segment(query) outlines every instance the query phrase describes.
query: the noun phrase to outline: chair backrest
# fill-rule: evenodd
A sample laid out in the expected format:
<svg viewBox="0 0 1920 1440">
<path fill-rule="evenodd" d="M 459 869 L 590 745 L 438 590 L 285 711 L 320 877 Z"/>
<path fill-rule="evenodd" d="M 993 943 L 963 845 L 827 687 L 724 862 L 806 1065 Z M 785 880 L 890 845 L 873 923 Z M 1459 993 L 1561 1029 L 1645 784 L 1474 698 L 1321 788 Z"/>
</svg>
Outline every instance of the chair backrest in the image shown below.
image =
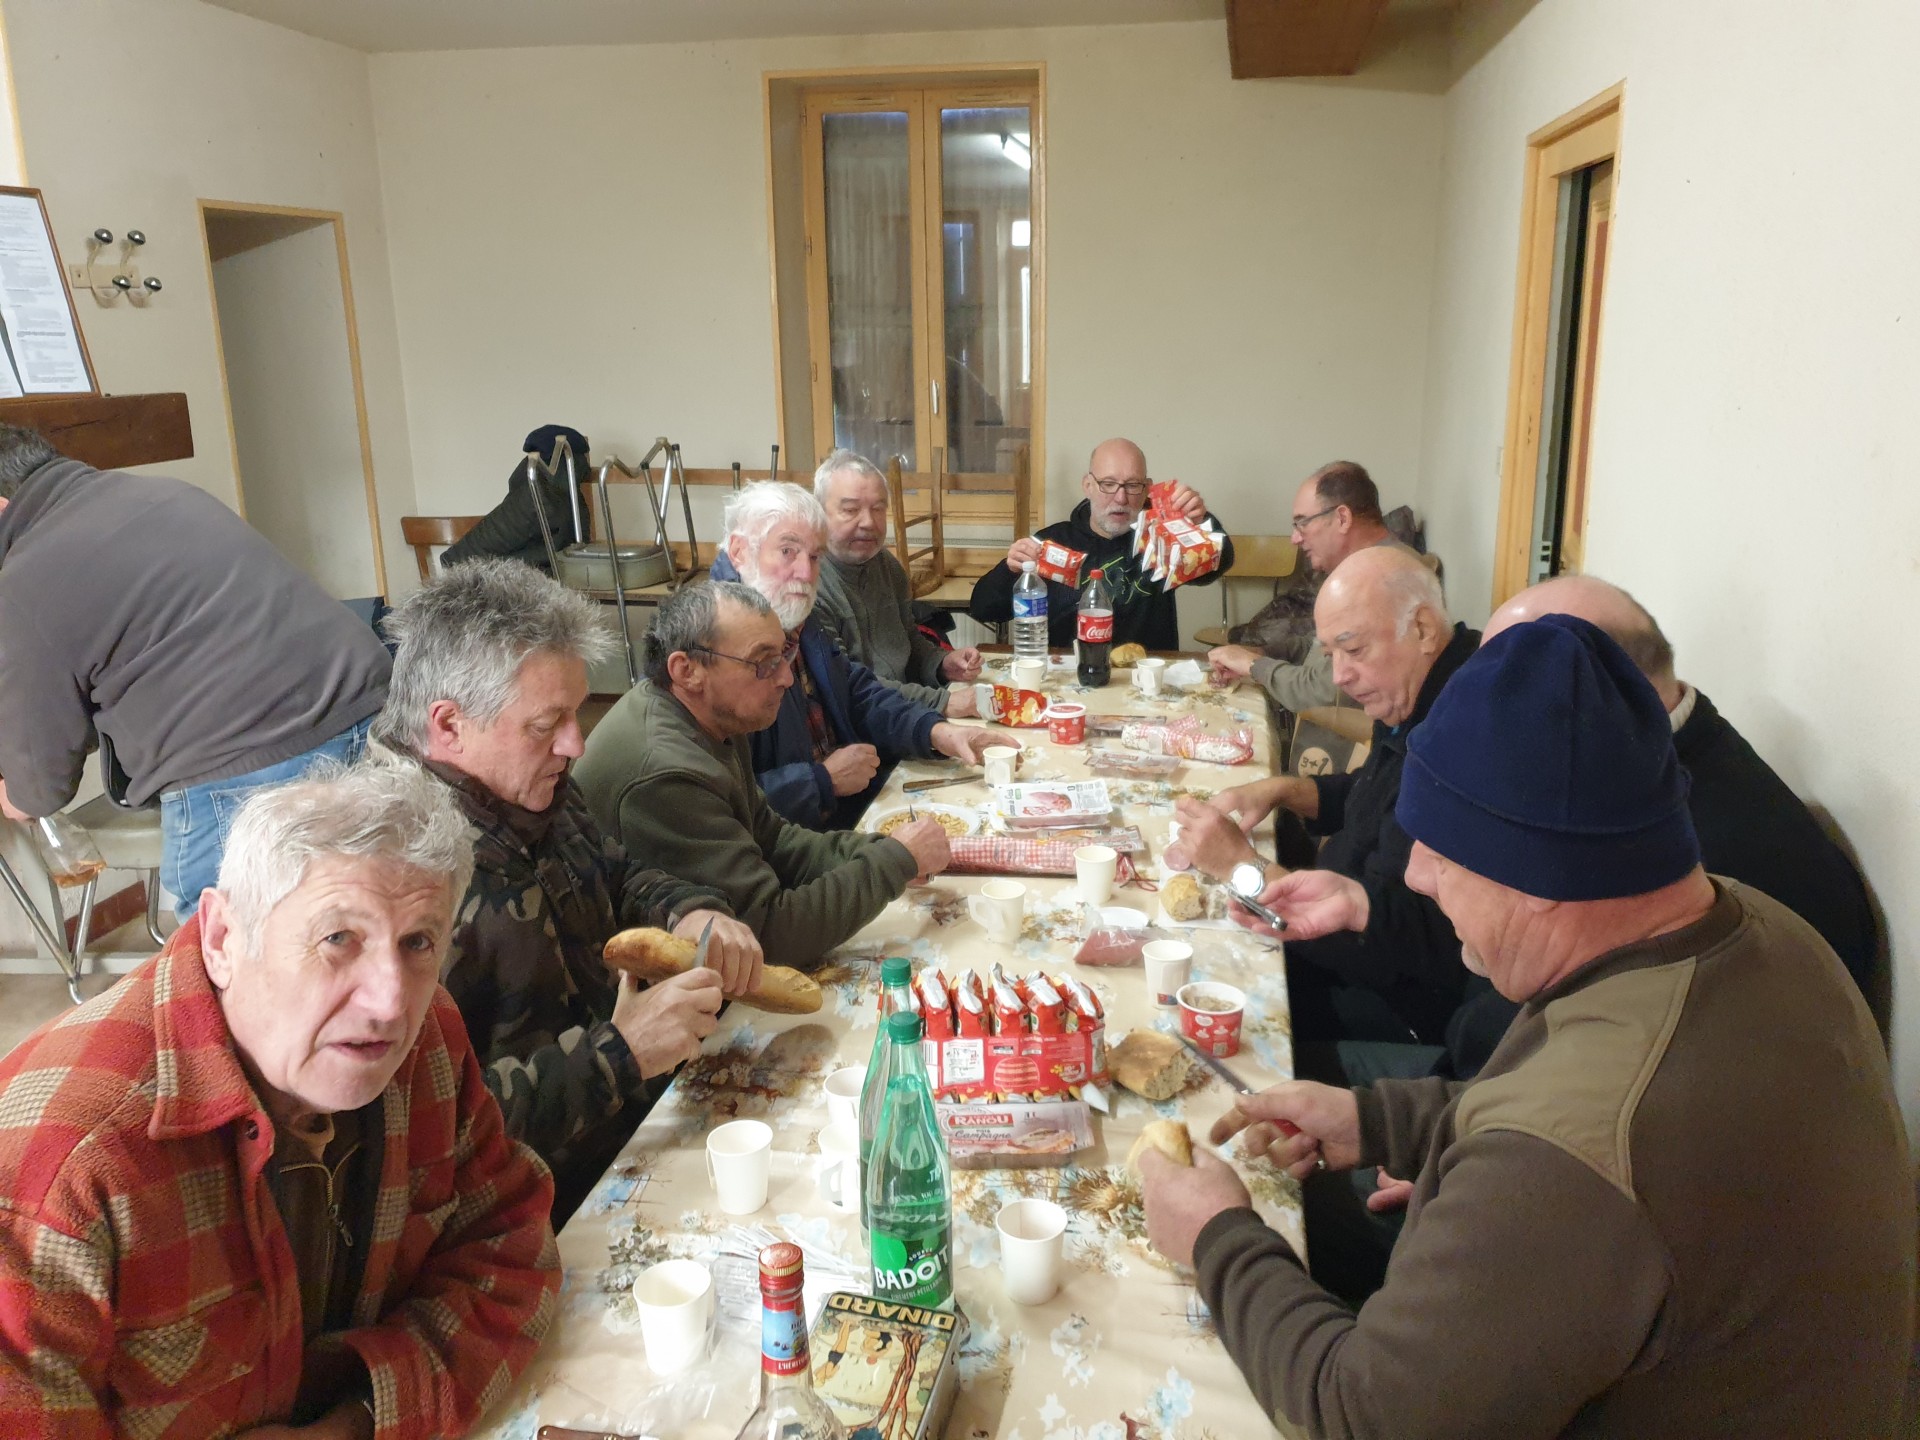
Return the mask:
<svg viewBox="0 0 1920 1440">
<path fill-rule="evenodd" d="M 933 470 L 928 483 L 910 493 L 906 488 L 899 456 L 890 459 L 886 468 L 896 555 L 909 580 L 910 590 L 916 595 L 935 589 L 945 578 L 945 555 L 942 495 L 944 449 L 933 448 Z M 928 543 L 914 549 L 907 532 L 923 525 L 928 527 Z M 907 496 L 913 495 L 911 510 Z"/>
<path fill-rule="evenodd" d="M 479 523 L 483 516 L 469 515 L 465 516 L 402 516 L 401 523 L 403 538 L 414 551 L 421 581 L 431 579 L 432 548 L 451 546 L 462 538 Z"/>
<path fill-rule="evenodd" d="M 967 578 L 978 577 L 1005 560 L 1007 545 L 1032 533 L 1034 517 L 1031 499 L 1031 448 L 1023 443 L 1014 451 L 1010 473 L 946 473 L 940 480 L 940 503 L 943 531 L 972 532 L 1005 528 L 1007 539 L 1003 544 L 955 544 L 948 540 L 943 545 L 945 575 Z"/>
<path fill-rule="evenodd" d="M 1298 563 L 1298 551 L 1288 536 L 1266 535 L 1243 535 L 1235 533 L 1232 537 L 1235 555 L 1231 578 L 1279 579 L 1292 575 Z"/>
</svg>

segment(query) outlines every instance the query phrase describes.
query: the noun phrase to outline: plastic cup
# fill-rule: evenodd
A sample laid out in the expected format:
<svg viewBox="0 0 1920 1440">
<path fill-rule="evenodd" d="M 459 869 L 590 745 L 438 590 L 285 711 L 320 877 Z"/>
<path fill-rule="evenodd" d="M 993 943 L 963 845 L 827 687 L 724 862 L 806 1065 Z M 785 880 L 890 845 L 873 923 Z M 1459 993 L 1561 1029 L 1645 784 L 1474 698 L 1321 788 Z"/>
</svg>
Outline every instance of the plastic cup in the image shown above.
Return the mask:
<svg viewBox="0 0 1920 1440">
<path fill-rule="evenodd" d="M 1003 786 L 1013 784 L 1019 753 L 1018 748 L 1010 746 L 990 746 L 983 753 L 986 783 L 992 786 Z"/>
<path fill-rule="evenodd" d="M 706 1144 L 708 1172 L 722 1210 L 731 1215 L 754 1214 L 766 1204 L 770 1173 L 772 1129 L 758 1120 L 738 1120 L 723 1124 L 709 1133 Z"/>
<path fill-rule="evenodd" d="M 973 919 L 985 928 L 991 938 L 1000 943 L 1010 943 L 1019 937 L 1028 888 L 1020 882 L 1003 879 L 985 881 L 978 893 L 968 897 L 968 910 Z"/>
<path fill-rule="evenodd" d="M 1018 688 L 1028 690 L 1041 690 L 1047 671 L 1047 661 L 1040 657 L 1024 657 L 1014 660 L 1012 671 L 1015 683 Z"/>
<path fill-rule="evenodd" d="M 1145 696 L 1157 695 L 1161 692 L 1167 663 L 1165 659 L 1157 657 L 1147 657 L 1135 662 L 1132 677 L 1134 686 Z"/>
<path fill-rule="evenodd" d="M 1147 943 L 1142 951 L 1148 991 L 1157 1007 L 1172 1008 L 1176 1006 L 1178 992 L 1188 984 L 1193 951 L 1190 944 L 1172 940 L 1155 940 Z"/>
<path fill-rule="evenodd" d="M 1105 905 L 1112 895 L 1117 866 L 1117 852 L 1110 846 L 1095 844 L 1078 847 L 1074 852 L 1076 879 L 1082 901 L 1098 906 Z"/>
<path fill-rule="evenodd" d="M 1002 1272 L 1009 1298 L 1019 1305 L 1039 1305 L 1051 1299 L 1059 1290 L 1067 1215 L 1061 1206 L 1041 1199 L 1019 1199 L 1002 1206 L 995 1221 L 1000 1240 Z"/>
<path fill-rule="evenodd" d="M 866 1075 L 866 1066 L 851 1066 L 838 1069 L 827 1076 L 822 1086 L 826 1099 L 829 1123 L 858 1125 L 860 1104 Z"/>
<path fill-rule="evenodd" d="M 704 1358 L 709 1348 L 715 1310 L 712 1274 L 704 1264 L 690 1259 L 673 1259 L 652 1266 L 633 1281 L 632 1292 L 640 1320 L 649 1368 L 661 1376 L 682 1372 Z"/>
<path fill-rule="evenodd" d="M 857 1124 L 834 1123 L 822 1130 L 818 1137 L 821 1159 L 817 1175 L 819 1194 L 833 1209 L 844 1214 L 858 1213 L 861 1207 L 859 1141 Z"/>
<path fill-rule="evenodd" d="M 1181 1031 L 1206 1053 L 1223 1059 L 1238 1053 L 1246 996 L 1236 988 L 1214 982 L 1192 982 L 1177 991 Z"/>
</svg>

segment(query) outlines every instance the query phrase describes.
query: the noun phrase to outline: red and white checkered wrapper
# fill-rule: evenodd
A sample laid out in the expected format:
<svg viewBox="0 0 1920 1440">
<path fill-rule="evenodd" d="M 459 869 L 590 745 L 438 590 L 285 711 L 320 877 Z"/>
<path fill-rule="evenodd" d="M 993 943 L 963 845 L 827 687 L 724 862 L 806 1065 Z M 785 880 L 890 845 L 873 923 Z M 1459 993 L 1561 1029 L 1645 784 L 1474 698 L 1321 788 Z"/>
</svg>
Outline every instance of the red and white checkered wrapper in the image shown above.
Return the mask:
<svg viewBox="0 0 1920 1440">
<path fill-rule="evenodd" d="M 1049 839 L 1033 836 L 989 835 L 954 837 L 950 842 L 950 872 L 984 874 L 1074 875 L 1075 866 L 1074 852 L 1084 845 L 1095 842 L 1080 836 L 1070 839 Z M 1124 884 L 1136 874 L 1128 851 L 1141 849 L 1138 831 L 1130 829 L 1103 834 L 1097 843 L 1108 844 L 1121 852 L 1115 879 Z"/>
</svg>

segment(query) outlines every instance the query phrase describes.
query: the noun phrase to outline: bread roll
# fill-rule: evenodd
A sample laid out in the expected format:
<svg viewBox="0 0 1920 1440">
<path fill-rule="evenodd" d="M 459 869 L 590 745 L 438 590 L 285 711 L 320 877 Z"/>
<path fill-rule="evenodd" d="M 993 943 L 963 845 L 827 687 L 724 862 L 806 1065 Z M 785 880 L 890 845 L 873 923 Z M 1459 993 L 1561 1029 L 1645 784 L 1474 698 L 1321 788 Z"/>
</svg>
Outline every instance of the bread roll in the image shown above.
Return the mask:
<svg viewBox="0 0 1920 1440">
<path fill-rule="evenodd" d="M 608 966 L 654 983 L 693 969 L 698 945 L 655 928 L 632 928 L 618 933 L 606 943 L 603 953 Z M 749 994 L 736 998 L 738 1002 L 770 1013 L 796 1015 L 818 1013 L 824 1000 L 815 980 L 789 967 L 764 965 L 759 984 Z"/>
<path fill-rule="evenodd" d="M 1190 872 L 1177 873 L 1163 884 L 1160 895 L 1161 904 L 1170 918 L 1177 920 L 1192 920 L 1204 918 L 1207 908 L 1205 894 L 1198 880 Z"/>
<path fill-rule="evenodd" d="M 1187 1084 L 1190 1063 L 1186 1050 L 1175 1037 L 1150 1030 L 1135 1030 L 1109 1049 L 1108 1062 L 1109 1072 L 1117 1083 L 1148 1100 L 1157 1101 L 1168 1099 L 1179 1093 Z"/>
<path fill-rule="evenodd" d="M 1140 1157 L 1149 1150 L 1157 1150 L 1179 1166 L 1190 1168 L 1193 1164 L 1192 1140 L 1186 1124 L 1176 1120 L 1155 1120 L 1146 1126 L 1132 1147 L 1127 1158 L 1128 1167 L 1138 1173 Z"/>
<path fill-rule="evenodd" d="M 1146 657 L 1147 652 L 1144 646 L 1131 642 L 1113 647 L 1109 659 L 1111 665 L 1124 668 L 1132 666 Z"/>
</svg>

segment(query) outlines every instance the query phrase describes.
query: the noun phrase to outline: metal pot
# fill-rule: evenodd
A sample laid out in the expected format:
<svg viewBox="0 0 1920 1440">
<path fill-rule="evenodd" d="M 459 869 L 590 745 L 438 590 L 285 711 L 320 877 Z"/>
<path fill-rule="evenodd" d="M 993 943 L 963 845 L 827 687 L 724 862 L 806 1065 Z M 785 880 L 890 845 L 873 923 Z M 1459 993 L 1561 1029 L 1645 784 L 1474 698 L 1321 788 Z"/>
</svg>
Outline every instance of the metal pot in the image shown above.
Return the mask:
<svg viewBox="0 0 1920 1440">
<path fill-rule="evenodd" d="M 558 556 L 559 572 L 557 578 L 572 589 L 611 591 L 617 586 L 607 544 L 590 542 L 567 546 Z M 673 577 L 671 557 L 659 546 L 623 546 L 618 546 L 619 579 L 629 589 L 666 583 Z"/>
</svg>

